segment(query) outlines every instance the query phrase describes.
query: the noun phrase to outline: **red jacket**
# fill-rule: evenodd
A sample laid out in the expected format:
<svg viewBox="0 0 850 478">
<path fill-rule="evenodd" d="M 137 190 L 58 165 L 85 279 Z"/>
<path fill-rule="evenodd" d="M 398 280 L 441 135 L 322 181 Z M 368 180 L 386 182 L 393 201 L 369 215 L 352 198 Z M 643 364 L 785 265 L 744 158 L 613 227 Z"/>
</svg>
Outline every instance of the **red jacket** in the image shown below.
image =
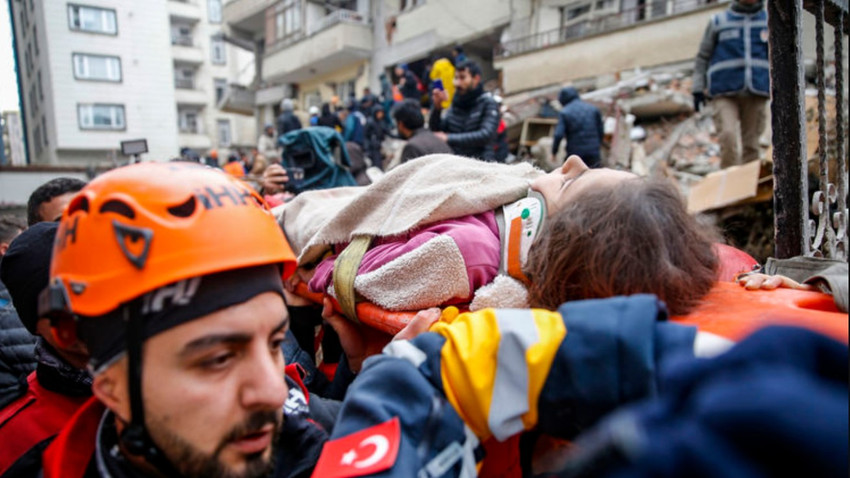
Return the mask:
<svg viewBox="0 0 850 478">
<path fill-rule="evenodd" d="M 48 390 L 39 383 L 35 371 L 28 376 L 28 389 L 25 394 L 0 411 L 0 449 L 0 476 L 29 451 L 44 441 L 55 437 L 72 416 L 89 397 L 68 396 Z"/>
</svg>

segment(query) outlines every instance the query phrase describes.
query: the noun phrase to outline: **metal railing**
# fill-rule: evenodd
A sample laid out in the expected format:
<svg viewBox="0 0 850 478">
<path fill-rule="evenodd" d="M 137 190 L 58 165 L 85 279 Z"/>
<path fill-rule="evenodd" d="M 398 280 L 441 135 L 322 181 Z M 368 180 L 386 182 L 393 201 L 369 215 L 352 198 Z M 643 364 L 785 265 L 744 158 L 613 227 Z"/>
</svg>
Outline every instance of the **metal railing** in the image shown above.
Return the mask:
<svg viewBox="0 0 850 478">
<path fill-rule="evenodd" d="M 194 89 L 194 78 L 175 78 L 175 88 L 184 89 Z"/>
<path fill-rule="evenodd" d="M 193 38 L 186 36 L 178 36 L 174 37 L 173 36 L 171 41 L 172 45 L 187 46 L 193 46 Z"/>
<path fill-rule="evenodd" d="M 607 13 L 595 16 L 592 11 L 583 15 L 587 19 L 569 20 L 559 28 L 500 43 L 494 47 L 494 57 L 506 57 L 529 52 L 565 43 L 582 38 L 625 28 L 651 21 L 696 10 L 711 5 L 716 5 L 723 2 L 708 0 L 655 0 L 638 7 L 624 10 L 614 13 Z"/>
<path fill-rule="evenodd" d="M 363 15 L 356 11 L 347 10 L 343 9 L 339 9 L 314 22 L 308 30 L 308 35 L 312 35 L 331 27 L 339 23 L 368 24 L 368 20 Z"/>
<path fill-rule="evenodd" d="M 358 12 L 344 9 L 339 9 L 325 16 L 314 22 L 305 30 L 280 39 L 269 46 L 269 52 L 279 50 L 289 45 L 294 44 L 341 23 L 348 23 L 364 25 L 369 25 L 369 19 Z"/>
<path fill-rule="evenodd" d="M 847 260 L 848 245 L 847 226 L 848 159 L 845 84 L 847 77 L 843 41 L 850 31 L 850 13 L 847 0 L 789 0 L 767 2 L 768 7 L 772 97 L 771 108 L 773 131 L 775 241 L 777 258 L 785 258 L 799 255 L 827 257 Z M 814 14 L 815 20 L 818 141 L 816 166 L 818 189 L 809 198 L 808 189 L 810 170 L 807 150 L 802 43 L 802 17 L 804 8 Z M 826 81 L 827 59 L 824 53 L 824 23 L 834 26 L 834 82 L 829 89 Z M 827 91 L 834 92 L 835 115 L 834 130 L 827 126 Z M 835 131 L 835 139 L 831 148 L 827 129 Z M 836 174 L 830 175 L 831 164 L 836 166 Z"/>
</svg>

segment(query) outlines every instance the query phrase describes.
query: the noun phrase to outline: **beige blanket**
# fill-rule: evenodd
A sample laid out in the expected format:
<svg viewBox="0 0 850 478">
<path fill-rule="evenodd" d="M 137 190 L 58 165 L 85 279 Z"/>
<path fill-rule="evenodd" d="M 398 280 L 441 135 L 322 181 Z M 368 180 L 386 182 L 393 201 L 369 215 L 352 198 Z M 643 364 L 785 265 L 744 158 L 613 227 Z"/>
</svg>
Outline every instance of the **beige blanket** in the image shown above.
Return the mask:
<svg viewBox="0 0 850 478">
<path fill-rule="evenodd" d="M 319 259 L 331 245 L 347 242 L 355 235 L 392 236 L 407 232 L 419 226 L 439 221 L 487 211 L 525 196 L 531 180 L 545 173 L 526 163 L 508 165 L 485 162 L 453 155 L 435 154 L 410 161 L 394 169 L 368 187 L 313 191 L 302 193 L 291 202 L 276 209 L 275 213 L 301 264 L 309 264 Z"/>
</svg>

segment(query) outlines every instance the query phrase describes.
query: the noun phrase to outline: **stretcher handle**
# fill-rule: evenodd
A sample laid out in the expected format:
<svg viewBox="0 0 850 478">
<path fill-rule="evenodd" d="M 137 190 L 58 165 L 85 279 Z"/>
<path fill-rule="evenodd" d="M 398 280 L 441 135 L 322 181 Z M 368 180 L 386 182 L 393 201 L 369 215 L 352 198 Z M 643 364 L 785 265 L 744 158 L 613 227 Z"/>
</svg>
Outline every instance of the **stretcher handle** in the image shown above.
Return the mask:
<svg viewBox="0 0 850 478">
<path fill-rule="evenodd" d="M 410 322 L 417 312 L 405 311 L 388 311 L 368 302 L 361 302 L 356 305 L 357 315 L 361 323 L 378 330 L 394 335 Z M 325 294 L 310 291 L 306 283 L 302 282 L 296 285 L 295 292 L 298 296 L 302 297 L 318 304 L 322 304 Z M 331 297 L 331 301 L 335 311 L 343 315 L 342 310 L 339 304 L 335 299 Z"/>
</svg>

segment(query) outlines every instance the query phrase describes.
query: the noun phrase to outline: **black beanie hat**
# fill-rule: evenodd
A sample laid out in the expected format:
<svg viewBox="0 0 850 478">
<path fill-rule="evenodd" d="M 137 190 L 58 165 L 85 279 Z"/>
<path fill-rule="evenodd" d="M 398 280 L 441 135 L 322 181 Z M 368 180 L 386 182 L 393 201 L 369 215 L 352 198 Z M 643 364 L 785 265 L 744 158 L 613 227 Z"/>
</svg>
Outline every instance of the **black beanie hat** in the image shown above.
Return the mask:
<svg viewBox="0 0 850 478">
<path fill-rule="evenodd" d="M 6 286 L 12 298 L 13 304 L 23 325 L 35 336 L 38 319 L 38 298 L 41 291 L 46 288 L 49 282 L 49 272 L 53 246 L 58 226 L 58 222 L 41 222 L 30 227 L 14 239 L 0 263 L 0 279 Z"/>
</svg>

